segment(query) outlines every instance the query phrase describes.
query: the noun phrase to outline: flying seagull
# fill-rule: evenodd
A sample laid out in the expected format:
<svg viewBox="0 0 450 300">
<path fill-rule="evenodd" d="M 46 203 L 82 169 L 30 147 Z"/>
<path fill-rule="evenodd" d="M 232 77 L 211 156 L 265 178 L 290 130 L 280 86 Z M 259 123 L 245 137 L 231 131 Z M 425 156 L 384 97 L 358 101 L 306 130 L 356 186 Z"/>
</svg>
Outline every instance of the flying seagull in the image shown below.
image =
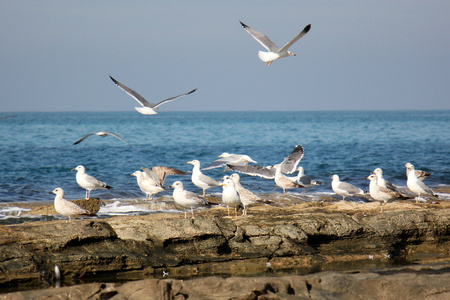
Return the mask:
<svg viewBox="0 0 450 300">
<path fill-rule="evenodd" d="M 119 139 L 127 144 L 131 147 L 131 145 L 120 136 L 117 134 L 110 132 L 104 131 L 100 131 L 98 132 L 94 132 L 90 133 L 78 140 L 72 145 L 74 145 L 78 144 L 90 136 L 95 134 L 95 135 L 103 137 L 105 137 L 108 135 L 114 136 L 115 137 Z"/>
<path fill-rule="evenodd" d="M 109 76 L 114 83 L 121 89 L 124 91 L 138 102 L 142 107 L 135 107 L 136 110 L 140 113 L 146 115 L 152 115 L 157 114 L 156 110 L 163 104 L 170 102 L 180 97 L 188 95 L 196 91 L 198 89 L 194 89 L 189 92 L 176 96 L 168 98 L 159 102 L 155 104 L 151 103 L 146 100 L 139 94 L 135 91 L 122 84 L 113 78 L 114 77 Z"/>
<path fill-rule="evenodd" d="M 232 154 L 225 152 L 218 156 L 219 158 L 206 167 L 201 170 L 207 170 L 215 168 L 223 167 L 227 165 L 233 165 L 246 166 L 249 162 L 253 163 L 257 163 L 247 155 L 233 154 Z"/>
<path fill-rule="evenodd" d="M 243 166 L 231 165 L 227 165 L 225 171 L 233 170 L 234 171 L 252 176 L 257 176 L 262 177 L 266 179 L 275 179 L 276 167 L 274 166 L 263 166 L 251 165 Z M 304 155 L 304 148 L 300 145 L 296 145 L 293 151 L 288 156 L 284 158 L 280 165 L 280 169 L 281 173 L 286 174 L 292 174 L 297 168 L 298 164 Z"/>
<path fill-rule="evenodd" d="M 267 52 L 259 51 L 258 55 L 261 60 L 268 66 L 275 60 L 281 58 L 291 56 L 295 56 L 296 54 L 289 51 L 288 50 L 293 44 L 304 36 L 311 28 L 311 24 L 309 24 L 295 37 L 281 48 L 275 45 L 268 37 L 261 33 L 248 26 L 240 21 L 241 24 L 246 31 L 257 41 L 265 48 L 269 51 Z"/>
</svg>

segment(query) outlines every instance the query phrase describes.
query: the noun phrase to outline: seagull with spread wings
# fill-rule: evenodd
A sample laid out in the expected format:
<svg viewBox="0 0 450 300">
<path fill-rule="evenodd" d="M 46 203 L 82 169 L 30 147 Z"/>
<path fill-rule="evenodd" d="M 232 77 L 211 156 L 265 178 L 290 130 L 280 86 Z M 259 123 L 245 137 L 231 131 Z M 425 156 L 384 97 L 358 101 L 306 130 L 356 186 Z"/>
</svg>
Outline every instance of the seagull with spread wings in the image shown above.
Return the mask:
<svg viewBox="0 0 450 300">
<path fill-rule="evenodd" d="M 113 136 L 129 145 L 130 147 L 132 146 L 119 135 L 111 132 L 104 131 L 100 131 L 98 132 L 94 132 L 90 133 L 73 143 L 73 145 L 79 144 L 81 142 L 87 138 L 93 135 L 102 136 L 100 137 L 105 137 L 108 135 L 109 135 Z"/>
<path fill-rule="evenodd" d="M 190 94 L 196 91 L 198 89 L 194 89 L 186 93 L 176 96 L 168 98 L 159 102 L 155 104 L 149 102 L 143 97 L 135 91 L 122 84 L 116 80 L 111 76 L 109 76 L 114 83 L 121 89 L 126 93 L 136 100 L 142 107 L 135 107 L 136 110 L 140 113 L 146 115 L 152 115 L 157 114 L 156 110 L 163 104 L 170 102 L 176 99 Z"/>
<path fill-rule="evenodd" d="M 288 50 L 291 46 L 305 35 L 311 29 L 311 24 L 309 24 L 295 37 L 289 42 L 280 48 L 266 36 L 250 27 L 240 21 L 241 24 L 246 31 L 257 41 L 265 48 L 269 51 L 267 52 L 259 51 L 258 55 L 261 60 L 268 66 L 275 60 L 280 58 L 297 55 Z"/>
</svg>

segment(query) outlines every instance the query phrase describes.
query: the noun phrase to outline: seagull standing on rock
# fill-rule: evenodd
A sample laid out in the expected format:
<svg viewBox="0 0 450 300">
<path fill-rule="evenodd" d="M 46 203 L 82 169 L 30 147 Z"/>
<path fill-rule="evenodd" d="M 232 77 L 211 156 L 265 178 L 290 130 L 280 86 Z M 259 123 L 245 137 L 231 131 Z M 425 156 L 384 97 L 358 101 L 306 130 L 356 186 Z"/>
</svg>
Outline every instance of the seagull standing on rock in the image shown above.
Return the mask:
<svg viewBox="0 0 450 300">
<path fill-rule="evenodd" d="M 200 163 L 198 160 L 195 160 L 187 162 L 187 164 L 191 164 L 194 166 L 193 169 L 191 179 L 194 184 L 195 185 L 203 189 L 203 195 L 202 195 L 204 198 L 207 189 L 219 186 L 221 185 L 219 181 L 217 181 L 214 179 L 203 174 L 200 169 Z"/>
<path fill-rule="evenodd" d="M 133 173 L 129 175 L 132 176 L 136 177 L 138 185 L 142 192 L 146 193 L 146 200 L 152 200 L 154 195 L 164 190 L 164 188 L 158 184 L 153 180 L 144 172 L 138 171 L 136 171 Z"/>
<path fill-rule="evenodd" d="M 84 209 L 72 202 L 65 199 L 64 198 L 64 190 L 61 188 L 55 188 L 51 193 L 55 194 L 54 205 L 56 212 L 57 212 L 62 215 L 69 218 L 69 222 L 73 216 L 74 217 L 84 215 L 91 215 L 91 214 L 88 210 Z"/>
<path fill-rule="evenodd" d="M 80 165 L 75 168 L 71 170 L 73 171 L 77 171 L 76 176 L 76 181 L 80 187 L 81 187 L 86 190 L 86 195 L 85 199 L 87 200 L 90 199 L 90 192 L 93 190 L 104 189 L 108 190 L 112 188 L 112 187 L 101 181 L 100 181 L 92 176 L 88 175 L 85 171 L 85 167 L 81 165 Z"/>
<path fill-rule="evenodd" d="M 424 184 L 421 180 L 417 178 L 414 166 L 410 163 L 409 162 L 404 165 L 407 169 L 407 186 L 409 190 L 417 195 L 416 199 L 416 203 L 418 203 L 420 199 L 421 195 L 428 195 L 434 197 L 438 197 L 434 192 L 433 190 L 432 190 Z"/>
<path fill-rule="evenodd" d="M 338 195 L 343 197 L 342 201 L 343 200 L 345 200 L 345 197 L 350 197 L 356 195 L 360 195 L 365 194 L 363 190 L 345 182 L 341 182 L 338 175 L 334 174 L 331 178 L 332 178 L 332 183 L 331 183 L 333 191 Z"/>
<path fill-rule="evenodd" d="M 222 187 L 223 185 L 222 199 L 223 203 L 227 206 L 228 218 L 231 218 L 230 214 L 229 207 L 234 207 L 235 211 L 235 218 L 237 218 L 237 207 L 241 205 L 241 201 L 238 193 L 235 186 L 234 181 L 230 178 L 226 178 L 221 185 Z"/>
<path fill-rule="evenodd" d="M 175 181 L 171 187 L 174 188 L 173 196 L 175 203 L 183 207 L 183 208 L 187 208 L 191 210 L 192 215 L 192 219 L 195 219 L 193 209 L 202 206 L 210 206 L 209 202 L 205 199 L 200 197 L 194 193 L 189 191 L 184 190 L 183 182 L 179 181 Z M 185 219 L 187 218 L 186 211 L 185 212 Z"/>
</svg>

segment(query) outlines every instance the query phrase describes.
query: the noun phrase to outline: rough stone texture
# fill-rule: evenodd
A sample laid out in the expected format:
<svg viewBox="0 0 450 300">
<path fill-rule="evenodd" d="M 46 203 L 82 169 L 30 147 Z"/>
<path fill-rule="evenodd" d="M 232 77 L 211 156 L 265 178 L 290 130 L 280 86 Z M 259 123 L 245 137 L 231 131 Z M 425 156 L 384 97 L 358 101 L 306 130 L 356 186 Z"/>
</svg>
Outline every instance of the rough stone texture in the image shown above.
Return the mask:
<svg viewBox="0 0 450 300">
<path fill-rule="evenodd" d="M 416 204 L 409 202 L 387 203 L 383 213 L 379 213 L 379 203 L 360 204 L 341 201 L 337 203 L 316 202 L 299 204 L 287 207 L 261 205 L 251 208 L 250 216 L 233 219 L 222 218 L 227 213 L 224 208 L 218 207 L 196 213 L 197 220 L 184 219 L 184 214 L 171 214 L 163 213 L 145 216 L 121 216 L 104 219 L 87 219 L 47 221 L 4 226 L 0 226 L 0 284 L 3 289 L 50 287 L 54 280 L 54 265 L 58 266 L 62 272 L 64 285 L 74 284 L 86 279 L 110 277 L 125 281 L 162 276 L 163 271 L 177 277 L 207 276 L 221 274 L 231 276 L 250 275 L 296 269 L 301 269 L 303 274 L 320 270 L 352 269 L 351 265 L 357 262 L 379 266 L 399 258 L 416 261 L 448 263 L 450 244 L 450 204 L 443 202 L 439 204 Z M 257 299 L 263 295 L 270 298 L 272 294 L 312 296 L 315 291 L 323 291 L 323 299 L 339 298 L 341 292 L 355 300 L 364 290 L 364 285 L 374 281 L 381 287 L 395 289 L 393 282 L 386 283 L 383 278 L 394 278 L 406 283 L 417 281 L 417 293 L 422 293 L 431 299 L 441 299 L 439 295 L 449 291 L 436 289 L 428 290 L 414 272 L 386 275 L 367 272 L 365 276 L 356 274 L 320 273 L 320 277 L 309 276 L 307 283 L 297 283 L 297 277 L 276 278 L 277 288 L 264 281 L 266 277 L 255 280 L 258 292 L 250 291 L 235 299 Z M 182 299 L 183 292 L 179 281 L 153 279 L 144 290 L 152 286 L 161 293 Z M 117 293 L 116 299 L 141 299 L 134 295 L 113 291 L 110 284 L 102 286 L 93 284 L 101 292 L 95 292 L 93 298 L 106 299 L 101 293 L 106 289 L 109 296 Z M 209 280 L 236 285 L 239 293 L 245 290 L 238 285 L 250 279 L 224 280 L 204 278 L 194 284 L 207 284 Z M 439 271 L 441 277 L 426 274 L 429 281 L 436 284 L 443 283 L 441 278 L 449 279 L 448 266 Z M 325 284 L 343 279 L 342 290 L 334 290 Z M 373 291 L 372 295 L 387 299 L 381 291 Z M 131 282 L 121 286 L 133 285 L 139 282 Z M 355 295 L 345 294 L 349 291 L 355 291 Z M 359 287 L 352 288 L 352 283 Z M 297 294 L 290 294 L 293 289 Z"/>
<path fill-rule="evenodd" d="M 199 299 L 298 299 L 343 299 L 347 300 L 358 299 L 414 299 L 437 300 L 450 299 L 450 277 L 449 266 L 435 265 L 424 265 L 426 266 L 405 267 L 393 269 L 384 269 L 368 272 L 323 272 L 301 276 L 263 277 L 232 277 L 228 278 L 214 277 L 201 278 L 188 280 L 164 279 L 148 279 L 130 282 L 120 285 L 97 283 L 34 291 L 19 292 L 0 295 L 0 299 L 110 299 L 114 300 L 169 299 L 179 300 L 184 299 L 194 300 Z"/>
</svg>

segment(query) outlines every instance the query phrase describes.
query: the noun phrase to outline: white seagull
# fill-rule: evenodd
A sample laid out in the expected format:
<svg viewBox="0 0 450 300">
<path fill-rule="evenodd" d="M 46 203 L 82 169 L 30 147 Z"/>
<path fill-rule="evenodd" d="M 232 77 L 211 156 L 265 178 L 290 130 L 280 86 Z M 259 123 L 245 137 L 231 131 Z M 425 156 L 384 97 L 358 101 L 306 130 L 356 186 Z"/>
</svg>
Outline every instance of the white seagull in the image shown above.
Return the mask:
<svg viewBox="0 0 450 300">
<path fill-rule="evenodd" d="M 241 200 L 239 195 L 236 189 L 234 182 L 231 178 L 226 178 L 221 185 L 222 187 L 223 185 L 222 199 L 223 203 L 227 206 L 228 217 L 230 217 L 229 206 L 234 207 L 235 211 L 235 216 L 237 219 L 237 207 L 241 205 Z"/>
<path fill-rule="evenodd" d="M 288 50 L 293 44 L 304 36 L 311 28 L 311 24 L 309 24 L 295 37 L 281 48 L 275 45 L 268 37 L 261 33 L 248 26 L 240 21 L 241 24 L 246 31 L 257 41 L 265 48 L 269 51 L 267 52 L 259 51 L 258 55 L 261 60 L 268 66 L 275 60 L 281 58 L 289 56 L 295 56 L 296 54 L 289 51 Z"/>
<path fill-rule="evenodd" d="M 54 205 L 56 211 L 60 214 L 64 216 L 69 218 L 69 222 L 73 216 L 74 217 L 84 215 L 91 215 L 91 214 L 88 210 L 84 209 L 72 202 L 65 199 L 64 198 L 64 190 L 61 188 L 55 188 L 51 193 L 55 194 Z"/>
<path fill-rule="evenodd" d="M 196 91 L 197 89 L 192 90 L 189 92 L 176 96 L 168 98 L 159 102 L 155 104 L 149 102 L 139 94 L 135 91 L 122 84 L 110 76 L 111 80 L 121 89 L 124 91 L 138 102 L 142 107 L 135 107 L 136 110 L 140 113 L 146 115 L 152 115 L 157 114 L 156 110 L 163 104 L 170 102 L 180 97 L 188 95 Z"/>
<path fill-rule="evenodd" d="M 298 173 L 296 179 L 295 177 L 296 182 L 305 187 L 305 188 L 309 188 L 316 185 L 323 185 L 323 183 L 322 182 L 313 180 L 309 177 L 305 175 L 303 167 L 298 167 L 297 169 Z"/>
<path fill-rule="evenodd" d="M 377 168 L 371 173 L 375 174 L 377 179 L 376 184 L 381 187 L 387 188 L 394 191 L 398 191 L 398 188 L 394 185 L 388 181 L 383 178 L 383 172 L 381 168 Z"/>
<path fill-rule="evenodd" d="M 267 179 L 274 179 L 275 177 L 276 170 L 275 166 L 263 166 L 251 165 L 243 166 L 231 165 L 227 165 L 226 171 L 232 170 L 234 171 L 252 176 L 258 176 Z M 281 172 L 284 174 L 292 174 L 297 168 L 298 163 L 300 162 L 304 155 L 304 148 L 300 145 L 296 145 L 293 150 L 281 163 Z"/>
<path fill-rule="evenodd" d="M 371 175 L 366 178 L 366 179 L 370 180 L 369 189 L 369 193 L 371 197 L 375 200 L 380 202 L 381 213 L 382 211 L 383 213 L 383 204 L 387 203 L 388 201 L 400 198 L 406 198 L 399 191 L 384 187 L 379 184 L 379 177 L 375 174 L 371 174 Z"/>
<path fill-rule="evenodd" d="M 416 203 L 419 202 L 421 195 L 428 195 L 434 197 L 438 197 L 434 192 L 434 191 L 427 187 L 421 180 L 417 178 L 414 166 L 410 163 L 409 162 L 404 165 L 407 169 L 407 186 L 409 190 L 417 195 L 416 199 Z"/>
<path fill-rule="evenodd" d="M 332 178 L 332 188 L 334 192 L 338 195 L 342 196 L 344 198 L 341 200 L 345 200 L 345 197 L 349 197 L 360 194 L 360 195 L 365 194 L 363 190 L 345 182 L 341 182 L 338 175 L 334 174 L 331 178 Z"/>
<path fill-rule="evenodd" d="M 75 168 L 71 170 L 73 171 L 77 171 L 76 176 L 76 181 L 80 187 L 81 187 L 86 190 L 86 195 L 85 199 L 90 199 L 90 192 L 93 190 L 104 189 L 108 190 L 112 188 L 112 187 L 101 181 L 85 173 L 85 167 L 81 165 L 80 165 Z"/>
<path fill-rule="evenodd" d="M 197 160 L 193 160 L 186 163 L 194 165 L 191 177 L 192 182 L 198 187 L 202 188 L 203 190 L 203 195 L 202 195 L 204 198 L 207 189 L 215 187 L 220 186 L 220 182 L 219 182 L 214 179 L 203 174 L 200 169 L 200 162 Z"/>
<path fill-rule="evenodd" d="M 201 170 L 207 170 L 215 168 L 223 167 L 227 165 L 240 166 L 245 166 L 249 164 L 247 163 L 257 163 L 247 155 L 234 154 L 230 154 L 230 153 L 225 152 L 218 156 L 219 159 L 216 160 L 206 167 Z"/>
<path fill-rule="evenodd" d="M 192 215 L 192 219 L 195 219 L 193 209 L 202 206 L 210 206 L 209 202 L 205 199 L 200 197 L 194 193 L 189 191 L 184 190 L 183 183 L 180 181 L 175 181 L 171 187 L 174 188 L 173 195 L 175 203 L 183 207 L 183 208 L 187 208 L 191 210 Z M 185 219 L 187 218 L 186 211 L 185 212 Z"/>
<path fill-rule="evenodd" d="M 132 176 L 136 177 L 138 185 L 142 192 L 146 193 L 146 200 L 152 200 L 154 195 L 164 190 L 164 188 L 152 179 L 148 177 L 148 175 L 144 172 L 138 171 L 136 171 L 133 173 L 129 175 Z"/>
<path fill-rule="evenodd" d="M 274 181 L 275 181 L 276 186 L 281 187 L 283 190 L 283 194 L 286 194 L 286 190 L 288 189 L 297 188 L 304 188 L 304 186 L 300 184 L 295 181 L 296 178 L 291 178 L 284 175 L 281 171 L 281 164 L 278 164 L 274 166 L 276 170 Z"/>
<path fill-rule="evenodd" d="M 127 144 L 131 147 L 132 146 L 119 135 L 111 132 L 104 131 L 100 131 L 98 132 L 94 132 L 90 133 L 73 143 L 73 145 L 79 144 L 81 142 L 92 135 L 94 135 L 94 134 L 98 136 L 105 137 L 108 135 L 114 136 L 115 137 L 119 139 Z"/>
<path fill-rule="evenodd" d="M 243 187 L 241 183 L 240 182 L 240 177 L 238 174 L 234 173 L 232 175 L 228 176 L 224 176 L 224 180 L 228 178 L 232 179 L 235 185 L 236 191 L 238 192 L 241 202 L 243 206 L 243 214 L 241 215 L 247 215 L 247 207 L 252 204 L 256 202 L 271 203 L 265 200 L 264 200 L 249 190 Z"/>
</svg>

